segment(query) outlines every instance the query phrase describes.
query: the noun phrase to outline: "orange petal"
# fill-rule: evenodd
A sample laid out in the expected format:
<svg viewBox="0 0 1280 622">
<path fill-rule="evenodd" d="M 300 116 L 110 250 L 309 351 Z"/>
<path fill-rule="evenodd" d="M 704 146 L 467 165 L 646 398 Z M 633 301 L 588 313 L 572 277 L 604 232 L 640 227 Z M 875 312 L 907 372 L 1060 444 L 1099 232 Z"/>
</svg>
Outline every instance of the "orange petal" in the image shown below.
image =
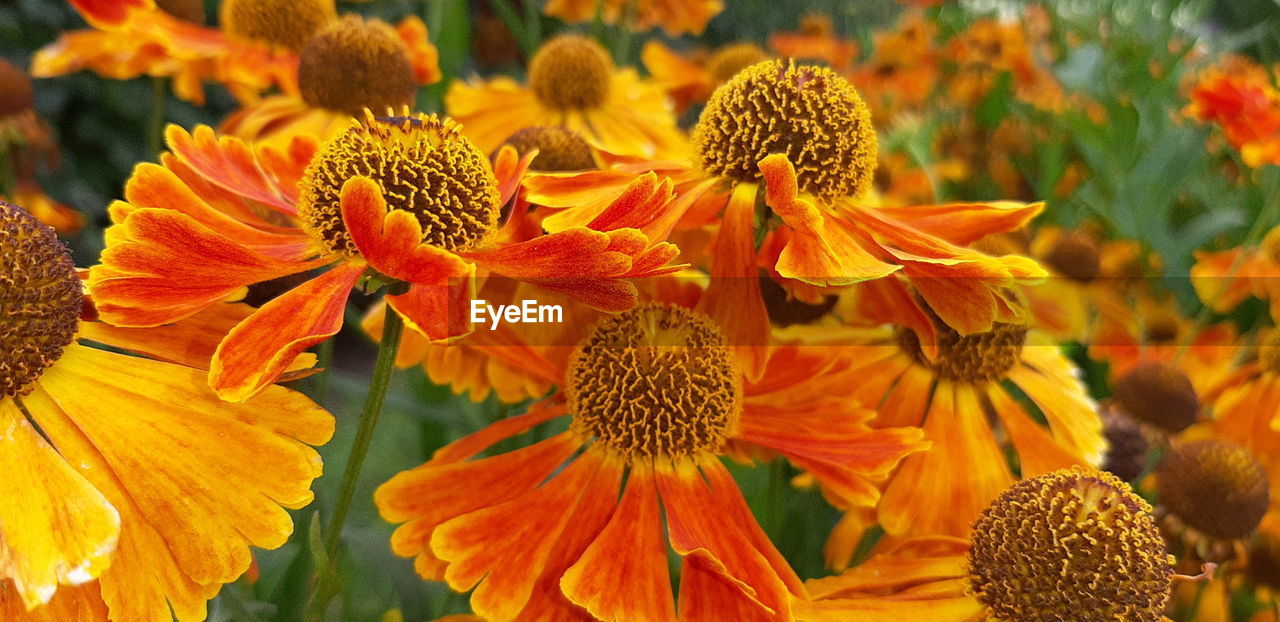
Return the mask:
<svg viewBox="0 0 1280 622">
<path fill-rule="evenodd" d="M 364 265 L 356 263 L 343 263 L 267 303 L 229 332 L 216 351 L 210 365 L 209 384 L 224 400 L 243 401 L 274 382 L 303 351 L 336 334 L 342 327 L 348 294 L 364 271 Z"/>
<path fill-rule="evenodd" d="M 418 17 L 411 15 L 401 20 L 396 29 L 398 37 L 405 47 L 412 65 L 416 82 L 420 85 L 429 85 L 438 82 L 442 76 L 438 61 L 438 51 L 435 46 L 430 43 L 426 26 Z"/>
<path fill-rule="evenodd" d="M 25 607 L 16 589 L 3 580 L 0 580 L 0 619 L 9 622 L 98 622 L 108 620 L 108 611 L 100 593 L 100 587 L 96 582 L 80 586 L 61 588 L 48 603 L 29 611 Z"/>
<path fill-rule="evenodd" d="M 71 3 L 89 23 L 99 27 L 108 28 L 121 25 L 125 22 L 133 12 L 154 7 L 153 0 L 71 0 Z"/>
<path fill-rule="evenodd" d="M 173 154 L 204 177 L 225 189 L 243 197 L 256 201 L 286 214 L 296 215 L 297 208 L 288 191 L 299 180 L 293 179 L 273 180 L 267 176 L 258 162 L 252 146 L 236 137 L 216 135 L 212 128 L 202 125 L 196 127 L 192 134 L 176 125 L 169 125 L 165 132 L 166 141 Z"/>
<path fill-rule="evenodd" d="M 839 599 L 801 603 L 797 605 L 797 617 L 808 622 L 881 622 L 888 619 L 897 622 L 975 622 L 984 619 L 985 607 L 974 598 L 965 596 L 916 600 L 887 598 L 871 598 Z"/>
<path fill-rule="evenodd" d="M 443 249 L 422 242 L 424 236 L 421 224 L 411 212 L 397 209 L 389 210 L 378 182 L 366 177 L 356 176 L 347 180 L 342 187 L 341 196 L 342 215 L 349 235 L 364 259 L 380 273 L 399 280 L 417 284 L 441 285 L 451 279 L 470 277 L 473 269 L 463 259 Z"/>
<path fill-rule="evenodd" d="M 670 585 L 658 498 L 651 467 L 636 465 L 632 470 L 620 503 L 607 525 L 560 581 L 565 596 L 601 620 L 648 622 L 674 621 L 675 607 Z"/>
<path fill-rule="evenodd" d="M 49 602 L 61 585 L 77 585 L 92 581 L 107 567 L 117 544 L 120 528 L 120 515 L 99 491 L 59 455 L 31 425 L 12 399 L 2 399 L 0 406 L 0 471 L 5 474 L 0 480 L 0 497 L 6 500 L 0 507 L 0 578 L 12 580 L 14 584 L 10 590 L 0 585 L 0 598 L 8 591 L 16 592 L 26 610 Z"/>
<path fill-rule="evenodd" d="M 1068 451 L 1051 437 L 1048 432 L 1035 423 L 1022 407 L 1011 399 L 1002 388 L 994 387 L 985 392 L 1005 429 L 1018 455 L 1021 477 L 1032 477 L 1075 465 L 1084 465 L 1086 460 Z"/>
<path fill-rule="evenodd" d="M 723 620 L 733 620 L 739 622 L 773 622 L 790 619 L 776 612 L 765 609 L 759 604 L 743 597 L 743 586 L 738 582 L 724 576 L 722 569 L 704 555 L 689 555 L 682 560 L 679 605 L 679 619 L 683 622 L 717 622 Z"/>
<path fill-rule="evenodd" d="M 387 301 L 397 313 L 401 315 L 412 330 L 432 341 L 438 341 L 456 338 L 469 334 L 474 328 L 470 320 L 469 302 L 475 297 L 474 280 L 469 276 L 460 282 L 452 280 L 446 284 L 440 285 L 414 284 L 406 294 L 385 296 Z M 466 266 L 469 272 L 474 270 L 474 266 Z"/>
<path fill-rule="evenodd" d="M 1010 201 L 995 201 L 982 203 L 954 203 L 935 205 L 900 207 L 883 207 L 877 208 L 880 213 L 915 229 L 961 246 L 967 246 L 987 235 L 1013 231 L 1022 228 L 1043 211 L 1045 206 L 1044 202 L 1026 203 Z"/>
<path fill-rule="evenodd" d="M 563 532 L 584 488 L 588 486 L 601 466 L 601 458 L 588 451 L 539 487 L 509 501 L 455 518 L 439 526 L 431 536 L 432 553 L 449 563 L 444 576 L 451 587 L 460 592 L 472 590 L 471 607 L 477 614 L 488 619 L 509 620 L 522 610 L 531 596 L 536 580 L 545 570 L 553 545 Z"/>
<path fill-rule="evenodd" d="M 715 252 L 712 257 L 711 280 L 696 309 L 712 318 L 724 332 L 728 344 L 734 348 L 736 356 L 748 379 L 755 380 L 762 376 L 767 362 L 770 325 L 764 304 L 755 259 L 753 222 L 755 198 L 757 187 L 753 184 L 742 183 L 735 187 L 727 205 L 715 242 Z"/>
</svg>

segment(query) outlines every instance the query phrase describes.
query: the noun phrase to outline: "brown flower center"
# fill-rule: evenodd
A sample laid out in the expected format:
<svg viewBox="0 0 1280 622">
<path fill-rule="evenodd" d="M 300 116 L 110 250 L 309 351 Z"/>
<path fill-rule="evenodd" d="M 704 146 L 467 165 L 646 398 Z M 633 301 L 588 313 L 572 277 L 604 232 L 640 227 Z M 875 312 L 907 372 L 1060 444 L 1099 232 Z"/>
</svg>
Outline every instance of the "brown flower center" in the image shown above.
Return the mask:
<svg viewBox="0 0 1280 622">
<path fill-rule="evenodd" d="M 309 105 L 355 115 L 366 108 L 381 114 L 413 104 L 418 88 L 406 49 L 392 28 L 380 21 L 366 21 L 354 16 L 347 16 L 323 29 L 308 43 L 301 53 L 298 79 L 301 95 Z"/>
<path fill-rule="evenodd" d="M 753 43 L 738 43 L 721 47 L 707 61 L 706 68 L 713 85 L 717 86 L 727 82 L 744 69 L 769 59 L 769 54 Z"/>
<path fill-rule="evenodd" d="M 986 383 L 1000 380 L 1019 362 L 1027 334 L 1027 327 L 1023 325 L 996 323 L 991 331 L 966 335 L 961 335 L 954 330 L 938 322 L 938 355 L 935 360 L 929 361 L 921 349 L 919 339 L 915 332 L 906 328 L 899 328 L 896 333 L 899 347 L 919 364 L 932 370 L 940 377 L 949 380 L 974 384 Z"/>
<path fill-rule="evenodd" d="M 1176 367 L 1165 362 L 1148 362 L 1136 366 L 1117 380 L 1113 388 L 1113 396 L 1117 404 L 1126 412 L 1140 421 L 1172 433 L 1180 432 L 1195 422 L 1199 411 L 1199 402 L 1193 386 L 1186 374 Z"/>
<path fill-rule="evenodd" d="M 522 129 L 509 137 L 505 142 L 522 154 L 537 148 L 538 152 L 530 166 L 531 170 L 542 172 L 564 172 L 594 170 L 598 168 L 590 145 L 577 133 L 571 130 L 556 126 L 536 126 Z"/>
<path fill-rule="evenodd" d="M 26 73 L 0 57 L 0 118 L 26 111 L 33 106 L 34 96 L 32 82 Z"/>
<path fill-rule="evenodd" d="M 0 399 L 28 394 L 43 372 L 60 358 L 64 348 L 74 340 L 82 307 L 82 289 L 69 253 L 51 228 L 42 224 L 19 207 L 0 201 L 0 308 L 3 312 L 0 316 Z"/>
<path fill-rule="evenodd" d="M 1263 468 L 1245 448 L 1218 440 L 1202 440 L 1177 445 L 1167 453 L 1155 469 L 1160 504 L 1187 525 L 1210 537 L 1225 539 L 1246 538 L 1256 529 L 1268 507 L 1269 499 L 1268 479 Z"/>
<path fill-rule="evenodd" d="M 614 66 L 608 54 L 602 46 L 593 40 L 579 35 L 561 35 L 546 42 L 531 60 L 528 73 L 530 87 L 537 98 L 546 106 L 561 110 L 586 110 L 598 108 L 607 100 Z"/>
<path fill-rule="evenodd" d="M 736 427 L 741 407 L 741 380 L 722 333 L 708 317 L 680 307 L 649 303 L 601 321 L 573 355 L 570 364 L 566 392 L 576 428 L 596 439 L 627 460 L 650 458 L 673 459 L 718 449 Z"/>
<path fill-rule="evenodd" d="M 1045 263 L 1054 271 L 1063 276 L 1072 280 L 1084 283 L 1090 282 L 1099 276 L 1101 263 L 1100 252 L 1096 242 L 1090 236 L 1080 233 L 1066 233 L 1052 245 L 1044 259 Z"/>
<path fill-rule="evenodd" d="M 285 47 L 300 52 L 312 37 L 330 22 L 338 18 L 334 0 L 224 0 L 220 10 L 220 22 L 227 31 L 241 38 L 260 41 Z"/>
<path fill-rule="evenodd" d="M 1170 595 L 1173 557 L 1166 553 L 1164 542 L 1151 515 L 1152 508 L 1114 475 L 1073 469 L 1060 471 L 1025 480 L 1008 489 L 989 506 L 974 525 L 969 556 L 971 590 L 978 601 L 987 607 L 988 617 L 1001 620 L 1123 620 L 1135 622 L 1158 622 Z"/>
<path fill-rule="evenodd" d="M 390 208 L 414 213 L 423 228 L 424 242 L 449 250 L 470 249 L 496 228 L 499 213 L 497 181 L 486 158 L 470 141 L 461 135 L 455 122 L 424 115 L 389 117 L 377 117 L 367 113 L 366 119 L 324 145 L 306 169 L 301 184 L 299 215 L 304 227 L 324 250 L 355 255 L 358 251 L 350 239 L 341 214 L 340 194 L 345 181 L 360 175 L 377 181 Z"/>
<path fill-rule="evenodd" d="M 742 181 L 760 180 L 759 161 L 772 154 L 785 153 L 796 170 L 800 190 L 828 200 L 844 196 L 858 198 L 872 186 L 877 159 L 877 144 L 868 109 L 852 85 L 830 70 L 814 66 L 797 66 L 794 62 L 768 61 L 746 68 L 714 92 L 691 135 L 700 166 L 709 173 Z"/>
</svg>

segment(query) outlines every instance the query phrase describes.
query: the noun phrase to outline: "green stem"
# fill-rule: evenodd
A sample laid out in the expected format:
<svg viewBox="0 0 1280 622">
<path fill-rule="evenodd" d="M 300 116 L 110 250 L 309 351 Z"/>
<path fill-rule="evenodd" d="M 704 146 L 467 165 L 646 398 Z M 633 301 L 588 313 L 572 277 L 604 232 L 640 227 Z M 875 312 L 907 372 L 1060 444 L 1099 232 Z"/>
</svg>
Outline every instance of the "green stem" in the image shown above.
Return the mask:
<svg viewBox="0 0 1280 622">
<path fill-rule="evenodd" d="M 335 339 L 331 338 L 324 341 L 317 349 L 317 368 L 322 370 L 316 375 L 314 385 L 314 400 L 323 407 L 327 401 L 327 395 L 330 375 L 334 357 Z"/>
<path fill-rule="evenodd" d="M 363 463 L 367 455 L 386 396 L 404 329 L 403 321 L 397 312 L 388 303 L 385 313 L 384 328 L 368 395 L 358 425 L 357 432 L 339 489 L 339 495 L 325 538 L 325 550 L 330 560 L 336 560 L 341 540 L 342 529 L 348 514 Z M 394 285 L 389 289 L 390 294 L 403 293 L 403 286 Z"/>
<path fill-rule="evenodd" d="M 532 57 L 536 51 L 537 45 L 537 39 L 531 40 L 528 32 L 517 11 L 509 0 L 492 0 L 490 4 L 500 19 L 516 39 L 527 59 Z"/>
<path fill-rule="evenodd" d="M 154 158 L 160 153 L 163 147 L 163 137 L 167 114 L 167 100 L 169 92 L 167 79 L 162 77 L 152 77 L 153 99 L 150 119 L 148 125 L 148 156 Z"/>
</svg>

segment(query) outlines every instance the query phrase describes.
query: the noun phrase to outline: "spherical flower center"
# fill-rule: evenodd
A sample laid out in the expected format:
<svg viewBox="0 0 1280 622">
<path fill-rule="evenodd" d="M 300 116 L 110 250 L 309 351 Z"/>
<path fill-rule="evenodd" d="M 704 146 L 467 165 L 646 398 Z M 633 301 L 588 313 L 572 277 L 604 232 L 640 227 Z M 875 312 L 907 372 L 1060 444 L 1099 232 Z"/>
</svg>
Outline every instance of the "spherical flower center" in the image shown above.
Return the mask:
<svg viewBox="0 0 1280 622">
<path fill-rule="evenodd" d="M 700 166 L 709 173 L 743 181 L 756 181 L 761 177 L 757 162 L 772 154 L 785 154 L 796 170 L 800 190 L 828 200 L 844 196 L 859 198 L 872 185 L 877 158 L 877 144 L 868 109 L 853 85 L 829 69 L 774 60 L 757 64 L 741 71 L 713 93 L 691 136 Z"/>
<path fill-rule="evenodd" d="M 934 360 L 929 360 L 922 351 L 918 336 L 911 329 L 899 328 L 896 334 L 899 347 L 921 365 L 933 370 L 939 377 L 954 381 L 975 384 L 999 381 L 1020 361 L 1027 334 L 1027 327 L 1023 325 L 996 323 L 991 331 L 964 335 L 938 322 L 938 334 L 937 338 L 938 354 Z"/>
<path fill-rule="evenodd" d="M 1069 233 L 1064 235 L 1054 243 L 1044 258 L 1046 264 L 1057 273 L 1069 279 L 1084 283 L 1090 282 L 1099 276 L 1101 260 L 1099 248 L 1094 240 L 1085 234 Z"/>
<path fill-rule="evenodd" d="M 1210 537 L 1224 539 L 1246 538 L 1256 529 L 1268 507 L 1269 499 L 1268 479 L 1263 468 L 1245 448 L 1218 440 L 1202 440 L 1178 445 L 1167 453 L 1155 469 L 1160 505 L 1188 526 Z"/>
<path fill-rule="evenodd" d="M 649 303 L 601 321 L 571 358 L 566 393 L 576 429 L 594 438 L 627 460 L 658 458 L 675 459 L 718 449 L 736 427 L 741 407 L 741 379 L 721 331 L 708 317 L 681 307 Z"/>
<path fill-rule="evenodd" d="M 157 8 L 181 20 L 199 25 L 203 25 L 208 21 L 203 0 L 156 0 Z"/>
<path fill-rule="evenodd" d="M 1167 344 L 1175 341 L 1181 333 L 1181 326 L 1178 318 L 1172 310 L 1166 309 L 1158 309 L 1143 318 L 1143 338 L 1150 344 Z"/>
<path fill-rule="evenodd" d="M 593 40 L 579 35 L 561 35 L 547 42 L 531 59 L 528 76 L 530 88 L 539 101 L 548 107 L 561 110 L 586 110 L 598 108 L 607 100 L 614 66 L 608 54 L 602 46 Z"/>
<path fill-rule="evenodd" d="M 418 88 L 407 51 L 393 29 L 383 22 L 362 20 L 354 15 L 334 22 L 314 36 L 302 51 L 298 73 L 299 88 L 303 98 L 309 105 L 354 115 L 367 108 L 381 114 L 390 109 L 399 109 L 413 104 Z"/>
<path fill-rule="evenodd" d="M 74 340 L 82 307 L 82 289 L 69 253 L 51 228 L 42 224 L 19 207 L 0 201 L 0 309 L 4 310 L 0 317 L 0 399 L 26 395 L 44 371 L 61 357 L 64 348 Z"/>
<path fill-rule="evenodd" d="M 1158 622 L 1171 593 L 1172 557 L 1167 554 L 1159 531 L 1151 515 L 1151 506 L 1134 494 L 1128 485 L 1108 473 L 1090 473 L 1077 469 L 1060 471 L 1025 480 L 1008 489 L 989 506 L 974 525 L 969 558 L 971 592 L 987 609 L 988 618 L 1003 620 L 1124 620 L 1134 622 Z"/>
<path fill-rule="evenodd" d="M 1280 225 L 1269 231 L 1264 237 L 1261 245 L 1261 249 L 1263 256 L 1273 263 L 1280 264 Z"/>
<path fill-rule="evenodd" d="M 591 147 L 578 133 L 562 127 L 554 126 L 537 126 L 521 129 L 505 141 L 521 155 L 537 148 L 538 154 L 529 165 L 531 170 L 542 172 L 564 172 L 594 170 L 598 168 Z"/>
<path fill-rule="evenodd" d="M 30 79 L 25 72 L 0 57 L 0 118 L 5 117 L 25 111 L 32 107 L 34 100 L 33 86 Z"/>
<path fill-rule="evenodd" d="M 722 47 L 713 54 L 707 61 L 706 68 L 713 85 L 719 85 L 727 82 L 744 69 L 769 59 L 769 55 L 758 46 L 752 43 L 737 43 Z"/>
<path fill-rule="evenodd" d="M 324 251 L 354 255 L 358 251 L 349 236 L 341 214 L 341 189 L 347 180 L 361 175 L 377 182 L 390 208 L 408 211 L 417 218 L 423 229 L 423 242 L 449 250 L 467 250 L 497 228 L 499 192 L 496 179 L 484 154 L 460 133 L 454 121 L 425 115 L 382 117 L 366 114 L 366 119 L 324 145 L 306 169 L 302 179 L 299 216 L 305 229 Z"/>
<path fill-rule="evenodd" d="M 236 36 L 281 46 L 300 52 L 314 34 L 338 16 L 334 0 L 225 0 L 221 5 L 220 22 L 227 31 Z"/>
<path fill-rule="evenodd" d="M 1170 364 L 1158 361 L 1139 364 L 1118 379 L 1113 388 L 1113 399 L 1124 411 L 1140 421 L 1172 433 L 1180 432 L 1195 422 L 1199 411 L 1199 402 L 1193 386 L 1184 372 Z"/>
<path fill-rule="evenodd" d="M 1263 370 L 1275 374 L 1280 375 L 1280 332 L 1273 333 L 1261 343 L 1258 349 L 1258 357 Z"/>
</svg>

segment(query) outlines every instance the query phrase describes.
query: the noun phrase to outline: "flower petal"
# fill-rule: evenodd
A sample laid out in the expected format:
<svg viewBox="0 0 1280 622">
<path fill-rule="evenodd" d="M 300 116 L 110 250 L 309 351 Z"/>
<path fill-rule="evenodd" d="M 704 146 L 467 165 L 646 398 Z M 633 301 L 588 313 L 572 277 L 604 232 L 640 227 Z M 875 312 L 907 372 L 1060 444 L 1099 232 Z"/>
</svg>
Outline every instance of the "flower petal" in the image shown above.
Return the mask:
<svg viewBox="0 0 1280 622">
<path fill-rule="evenodd" d="M 441 285 L 451 279 L 468 278 L 474 269 L 460 257 L 443 249 L 424 243 L 422 226 L 413 214 L 405 210 L 389 209 L 378 182 L 366 177 L 357 176 L 349 179 L 343 184 L 341 195 L 342 216 L 348 232 L 363 258 L 380 273 L 399 280 L 417 284 Z"/>
<path fill-rule="evenodd" d="M 770 325 L 762 294 L 755 259 L 753 222 L 756 185 L 743 183 L 736 186 L 727 204 L 715 242 L 715 252 L 712 257 L 711 280 L 706 291 L 699 300 L 697 310 L 712 318 L 724 333 L 728 344 L 733 348 L 748 380 L 757 380 L 762 376 L 767 362 Z"/>
</svg>

